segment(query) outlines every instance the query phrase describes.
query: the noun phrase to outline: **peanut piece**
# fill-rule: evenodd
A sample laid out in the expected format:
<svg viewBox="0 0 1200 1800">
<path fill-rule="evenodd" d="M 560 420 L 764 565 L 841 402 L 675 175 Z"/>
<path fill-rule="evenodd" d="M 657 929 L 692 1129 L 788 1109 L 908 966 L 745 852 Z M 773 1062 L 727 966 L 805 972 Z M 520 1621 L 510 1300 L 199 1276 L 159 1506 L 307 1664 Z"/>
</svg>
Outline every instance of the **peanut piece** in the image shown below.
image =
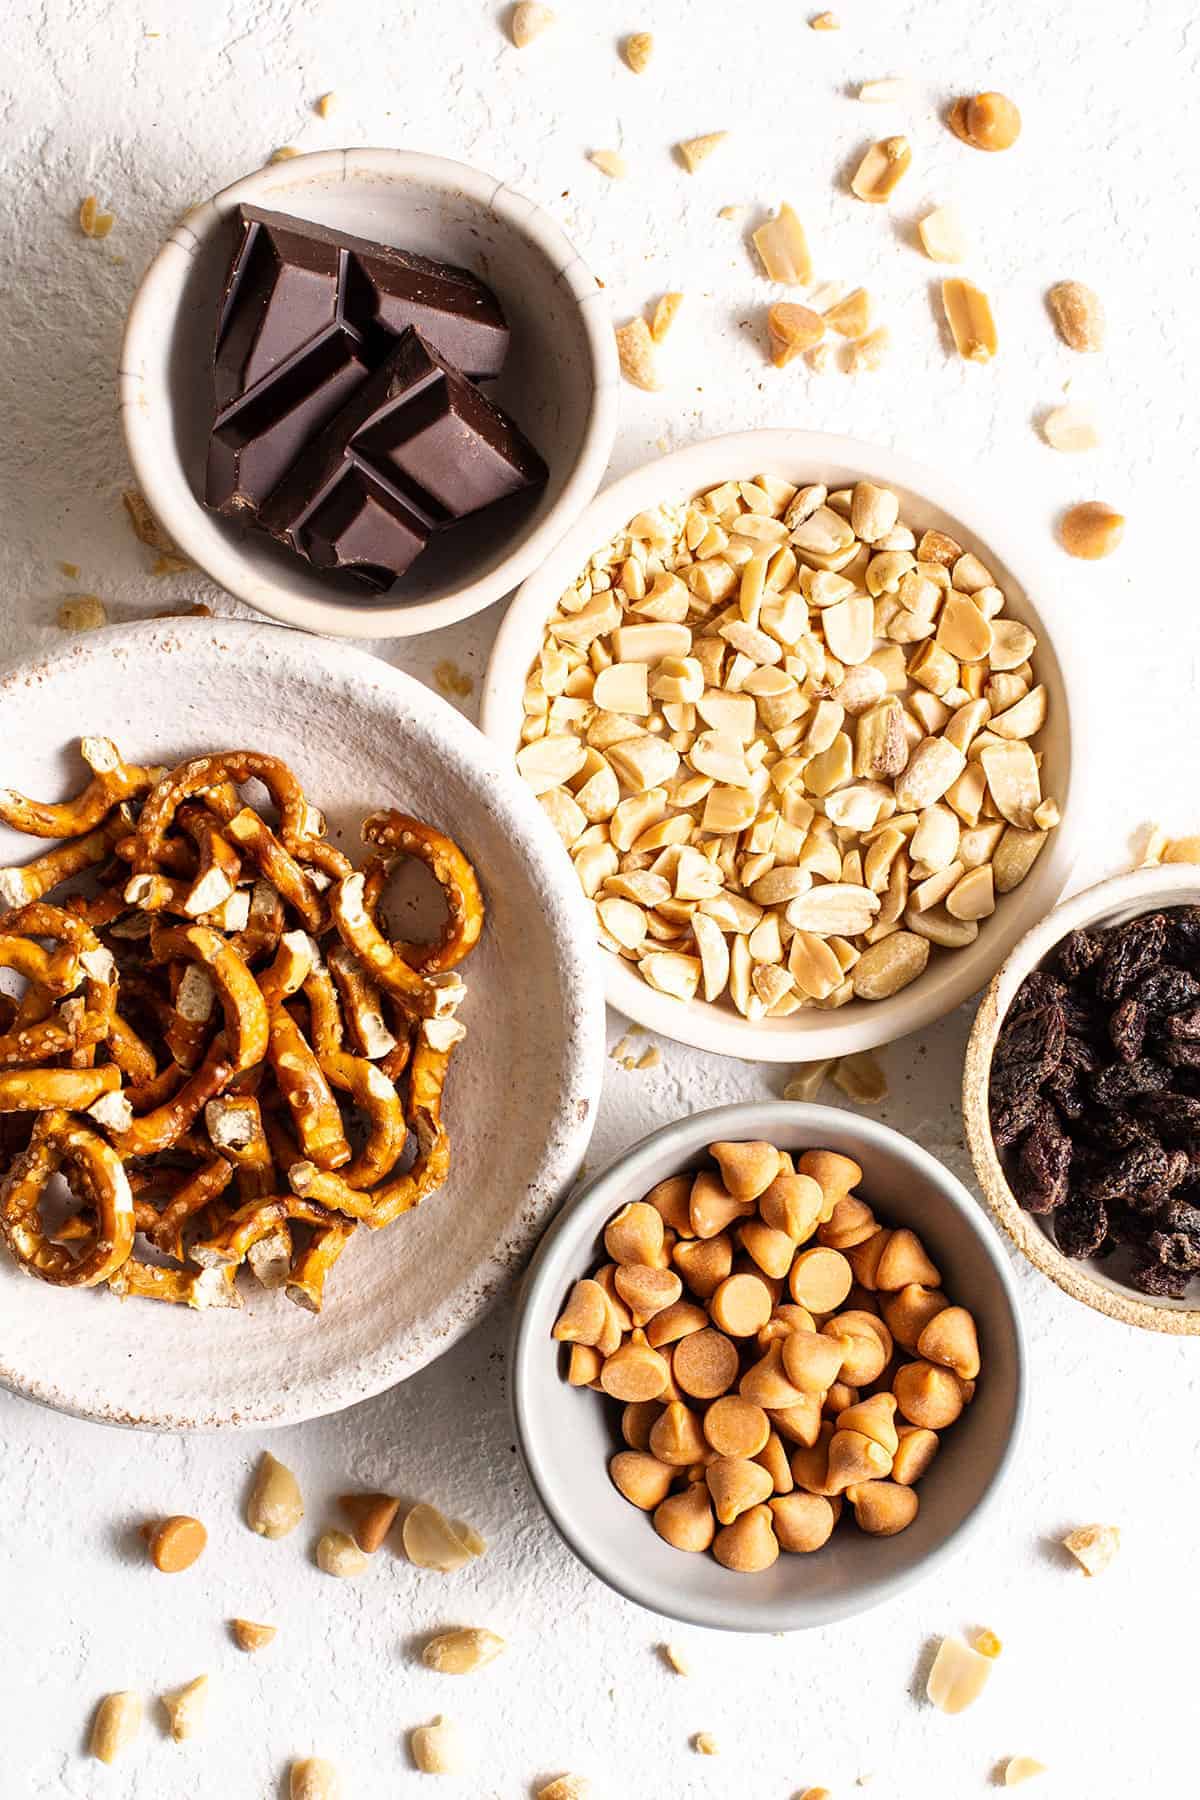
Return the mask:
<svg viewBox="0 0 1200 1800">
<path fill-rule="evenodd" d="M 851 182 L 851 191 L 861 200 L 874 204 L 885 204 L 911 165 L 911 148 L 906 137 L 895 136 L 872 145 L 865 153 Z"/>
<path fill-rule="evenodd" d="M 1069 555 L 1086 560 L 1097 560 L 1109 555 L 1120 545 L 1125 525 L 1125 517 L 1102 502 L 1087 502 L 1072 507 L 1064 515 L 1060 524 L 1060 538 Z"/>
<path fill-rule="evenodd" d="M 650 62 L 654 45 L 653 35 L 648 32 L 637 32 L 629 35 L 624 42 L 623 49 L 624 58 L 629 68 L 635 73 L 643 73 Z M 539 1800 L 544 1800 L 544 1796 L 539 1796 Z"/>
<path fill-rule="evenodd" d="M 237 1618 L 231 1621 L 231 1629 L 236 1645 L 245 1652 L 251 1653 L 265 1647 L 271 1643 L 277 1634 L 277 1627 Z"/>
<path fill-rule="evenodd" d="M 980 289 L 964 279 L 954 278 L 943 282 L 941 290 L 944 311 L 958 352 L 964 359 L 979 362 L 989 361 L 998 350 L 998 339 L 989 299 Z"/>
<path fill-rule="evenodd" d="M 426 1666 L 438 1672 L 458 1675 L 471 1673 L 493 1661 L 507 1648 L 505 1640 L 488 1630 L 480 1628 L 463 1628 L 432 1637 L 422 1649 L 422 1661 Z"/>
<path fill-rule="evenodd" d="M 552 25 L 556 20 L 556 15 L 550 7 L 532 0 L 520 0 L 513 8 L 510 23 L 511 38 L 515 46 L 520 49 L 525 48 Z"/>
<path fill-rule="evenodd" d="M 195 1736 L 202 1728 L 208 1699 L 209 1679 L 207 1675 L 201 1675 L 183 1687 L 161 1696 L 160 1702 L 167 1716 L 172 1738 L 178 1742 Z"/>
<path fill-rule="evenodd" d="M 812 264 L 803 227 L 792 207 L 784 203 L 777 216 L 755 230 L 752 239 L 763 264 L 764 271 L 768 279 L 786 284 L 807 286 L 812 280 Z"/>
<path fill-rule="evenodd" d="M 1099 352 L 1104 346 L 1106 324 L 1103 306 L 1095 292 L 1084 284 L 1076 281 L 1066 281 L 1057 284 L 1048 291 L 1047 302 L 1060 337 L 1066 345 L 1079 353 Z"/>
<path fill-rule="evenodd" d="M 106 1696 L 100 1703 L 94 1718 L 90 1739 L 90 1753 L 94 1759 L 111 1765 L 117 1757 L 136 1737 L 141 1727 L 143 1708 L 140 1696 L 134 1692 L 124 1691 Z"/>
<path fill-rule="evenodd" d="M 979 1654 L 959 1638 L 947 1637 L 940 1644 L 928 1677 L 926 1689 L 927 1697 L 940 1710 L 949 1714 L 958 1714 L 979 1698 L 992 1672 L 993 1660 Z"/>
<path fill-rule="evenodd" d="M 293 1472 L 268 1452 L 263 1452 L 247 1503 L 246 1520 L 252 1530 L 268 1539 L 277 1539 L 287 1535 L 298 1526 L 304 1515 L 304 1506 L 298 1482 Z"/>
<path fill-rule="evenodd" d="M 335 1767 L 325 1759 L 318 1757 L 309 1757 L 294 1762 L 291 1766 L 289 1780 L 289 1800 L 339 1800 L 343 1789 Z"/>
<path fill-rule="evenodd" d="M 1120 1545 L 1120 1531 L 1116 1526 L 1090 1525 L 1072 1530 L 1063 1540 L 1064 1546 L 1081 1566 L 1086 1576 L 1092 1577 L 1100 1573 L 1110 1565 L 1117 1555 Z"/>
<path fill-rule="evenodd" d="M 442 1716 L 438 1716 L 431 1724 L 413 1729 L 410 1739 L 410 1747 L 415 1766 L 424 1774 L 461 1774 L 466 1766 L 464 1753 L 456 1728 Z"/>
</svg>

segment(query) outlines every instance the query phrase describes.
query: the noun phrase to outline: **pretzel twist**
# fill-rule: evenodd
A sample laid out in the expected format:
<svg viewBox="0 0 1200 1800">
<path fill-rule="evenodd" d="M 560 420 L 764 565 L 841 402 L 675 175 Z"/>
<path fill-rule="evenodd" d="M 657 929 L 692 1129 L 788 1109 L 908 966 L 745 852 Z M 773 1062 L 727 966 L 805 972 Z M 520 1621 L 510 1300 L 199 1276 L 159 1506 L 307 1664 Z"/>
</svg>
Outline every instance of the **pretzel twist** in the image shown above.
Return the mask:
<svg viewBox="0 0 1200 1800">
<path fill-rule="evenodd" d="M 323 1072 L 333 1086 L 348 1094 L 367 1122 L 367 1135 L 361 1152 L 341 1170 L 340 1179 L 351 1189 L 373 1189 L 390 1174 L 404 1151 L 408 1130 L 400 1098 L 393 1083 L 370 1060 L 350 1055 L 343 1046 L 341 1022 L 333 980 L 326 968 L 313 969 L 305 983 L 305 993 L 310 1005 L 313 1046 Z"/>
<path fill-rule="evenodd" d="M 414 818 L 393 810 L 382 810 L 368 816 L 361 828 L 363 842 L 383 852 L 393 861 L 403 857 L 416 859 L 426 866 L 442 890 L 448 914 L 436 943 L 397 945 L 398 953 L 414 967 L 430 973 L 453 969 L 471 952 L 481 935 L 485 914 L 484 902 L 473 867 L 456 844 L 444 834 Z"/>
<path fill-rule="evenodd" d="M 16 1158 L 0 1186 L 0 1228 L 13 1256 L 26 1270 L 51 1284 L 70 1287 L 93 1286 L 107 1280 L 129 1257 L 134 1237 L 134 1205 L 128 1179 L 118 1156 L 100 1136 L 55 1106 L 38 1115 L 28 1148 Z M 38 1209 L 48 1181 L 65 1165 L 71 1171 L 83 1199 L 96 1213 L 95 1235 L 76 1259 L 65 1246 L 52 1243 L 44 1230 Z"/>
</svg>

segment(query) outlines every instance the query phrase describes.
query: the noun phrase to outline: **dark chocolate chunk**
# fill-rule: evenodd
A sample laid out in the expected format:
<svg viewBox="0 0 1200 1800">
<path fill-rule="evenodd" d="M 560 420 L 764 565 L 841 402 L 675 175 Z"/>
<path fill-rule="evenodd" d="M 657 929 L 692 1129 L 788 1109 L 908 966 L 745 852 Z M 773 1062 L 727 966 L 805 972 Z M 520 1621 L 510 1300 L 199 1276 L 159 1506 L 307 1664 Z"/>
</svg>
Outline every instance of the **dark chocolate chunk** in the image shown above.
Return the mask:
<svg viewBox="0 0 1200 1800">
<path fill-rule="evenodd" d="M 384 588 L 415 559 L 432 531 L 548 478 L 545 464 L 515 425 L 414 330 L 403 332 L 391 355 L 295 462 L 261 513 L 261 525 L 319 566 L 350 570 L 376 591 Z"/>
</svg>

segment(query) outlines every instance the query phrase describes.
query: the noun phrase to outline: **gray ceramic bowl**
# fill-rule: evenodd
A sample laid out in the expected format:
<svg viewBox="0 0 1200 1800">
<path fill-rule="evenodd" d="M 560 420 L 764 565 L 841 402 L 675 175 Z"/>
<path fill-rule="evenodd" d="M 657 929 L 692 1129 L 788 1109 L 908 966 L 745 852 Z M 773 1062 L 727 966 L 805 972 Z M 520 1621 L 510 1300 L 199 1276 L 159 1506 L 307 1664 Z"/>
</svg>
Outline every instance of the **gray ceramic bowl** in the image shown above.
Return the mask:
<svg viewBox="0 0 1200 1800">
<path fill-rule="evenodd" d="M 555 1527 L 586 1566 L 625 1597 L 662 1614 L 696 1625 L 745 1631 L 781 1631 L 821 1626 L 881 1604 L 935 1568 L 980 1524 L 1013 1460 L 1025 1408 L 1026 1356 L 1013 1281 L 1000 1240 L 964 1187 L 923 1149 L 881 1124 L 817 1105 L 764 1101 L 693 1114 L 644 1138 L 586 1186 L 550 1226 L 524 1280 L 514 1347 L 513 1394 L 518 1440 L 529 1475 Z M 872 1538 L 841 1526 L 826 1547 L 814 1555 L 782 1555 L 772 1569 L 754 1576 L 729 1573 L 709 1555 L 686 1555 L 658 1539 L 648 1517 L 625 1502 L 607 1477 L 606 1462 L 617 1446 L 614 1404 L 597 1394 L 568 1387 L 550 1330 L 572 1283 L 601 1260 L 603 1228 L 612 1214 L 669 1174 L 701 1165 L 710 1141 L 764 1138 L 792 1151 L 821 1146 L 853 1156 L 865 1170 L 862 1191 L 887 1222 L 916 1229 L 944 1274 L 947 1291 L 976 1314 L 984 1363 L 975 1400 L 944 1438 L 942 1450 L 920 1485 L 921 1508 L 914 1526 L 892 1538 Z"/>
</svg>

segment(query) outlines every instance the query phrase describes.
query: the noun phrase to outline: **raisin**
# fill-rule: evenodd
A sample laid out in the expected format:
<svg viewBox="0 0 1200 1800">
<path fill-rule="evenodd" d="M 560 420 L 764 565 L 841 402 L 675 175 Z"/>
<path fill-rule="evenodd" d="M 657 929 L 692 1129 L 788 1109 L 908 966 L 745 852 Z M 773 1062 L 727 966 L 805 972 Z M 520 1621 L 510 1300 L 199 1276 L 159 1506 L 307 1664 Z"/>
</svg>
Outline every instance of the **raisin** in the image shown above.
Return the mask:
<svg viewBox="0 0 1200 1800">
<path fill-rule="evenodd" d="M 1076 1259 L 1086 1258 L 1096 1254 L 1108 1238 L 1109 1224 L 1107 1210 L 1103 1201 L 1091 1195 L 1073 1196 L 1054 1213 L 1054 1238 L 1063 1255 Z"/>
<path fill-rule="evenodd" d="M 1101 1107 L 1112 1108 L 1123 1106 L 1142 1094 L 1164 1090 L 1171 1085 L 1171 1070 L 1154 1058 L 1144 1057 L 1132 1062 L 1115 1064 L 1090 1076 L 1091 1091 L 1094 1099 Z"/>
<path fill-rule="evenodd" d="M 1194 969 L 1200 958 L 1200 907 L 1189 906 L 1172 909 L 1167 915 L 1166 957 L 1170 961 Z"/>
<path fill-rule="evenodd" d="M 1181 1299 L 1185 1297 L 1191 1280 L 1190 1272 L 1168 1268 L 1155 1260 L 1137 1264 L 1130 1273 L 1129 1280 L 1133 1287 L 1153 1297 Z"/>
<path fill-rule="evenodd" d="M 1109 1018 L 1108 1031 L 1113 1045 L 1123 1062 L 1132 1063 L 1140 1056 L 1145 1039 L 1149 1020 L 1149 1016 L 1145 1006 L 1131 996 L 1119 1002 Z"/>
<path fill-rule="evenodd" d="M 1200 1041 L 1179 1041 L 1171 1039 L 1161 1043 L 1161 1057 L 1170 1067 L 1178 1069 L 1200 1069 Z"/>
<path fill-rule="evenodd" d="M 1156 1134 L 1150 1122 L 1123 1113 L 1099 1111 L 1092 1107 L 1078 1121 L 1075 1136 L 1100 1153 L 1109 1154 L 1128 1149 L 1136 1145 L 1157 1142 Z"/>
<path fill-rule="evenodd" d="M 1088 1191 L 1105 1200 L 1121 1200 L 1132 1209 L 1141 1212 L 1153 1211 L 1183 1179 L 1187 1169 L 1187 1158 L 1174 1151 L 1169 1152 L 1155 1144 L 1139 1144 L 1119 1154 L 1100 1172 L 1092 1175 L 1088 1183 Z"/>
<path fill-rule="evenodd" d="M 1082 1117 L 1089 1103 L 1087 1093 L 1079 1070 L 1070 1066 L 1064 1059 L 1044 1083 L 1043 1093 L 1051 1098 L 1058 1112 L 1069 1122 L 1075 1122 Z"/>
<path fill-rule="evenodd" d="M 1047 1075 L 1060 1059 L 1066 1035 L 1065 1020 L 1061 1006 L 1053 1002 L 1018 1012 L 1010 1011 L 1000 1032 L 993 1057 L 993 1068 L 1005 1069 L 1018 1064 L 1044 1064 Z"/>
<path fill-rule="evenodd" d="M 1152 1234 L 1149 1240 L 1149 1247 L 1161 1264 L 1174 1270 L 1200 1272 L 1200 1240 L 1184 1232 L 1165 1232 L 1159 1231 Z"/>
<path fill-rule="evenodd" d="M 1164 1228 L 1172 1232 L 1182 1232 L 1194 1238 L 1200 1245 L 1200 1207 L 1178 1197 L 1174 1197 L 1166 1202 L 1160 1211 L 1160 1222 Z"/>
<path fill-rule="evenodd" d="M 1164 964 L 1140 978 L 1133 991 L 1133 996 L 1150 1014 L 1174 1014 L 1200 1006 L 1200 982 L 1186 971 L 1168 964 Z"/>
<path fill-rule="evenodd" d="M 1033 1214 L 1051 1212 L 1065 1201 L 1068 1194 L 1073 1146 L 1070 1138 L 1061 1130 L 1051 1111 L 1045 1111 L 1020 1144 L 1013 1176 L 1013 1188 L 1020 1205 Z"/>
<path fill-rule="evenodd" d="M 1128 923 L 1105 934 L 1097 991 L 1102 999 L 1112 1001 L 1122 998 L 1142 974 L 1162 962 L 1167 920 L 1162 913 L 1154 913 L 1132 919 Z"/>
<path fill-rule="evenodd" d="M 1140 1100 L 1138 1108 L 1139 1115 L 1147 1118 L 1152 1122 L 1164 1139 L 1170 1142 L 1186 1141 L 1194 1137 L 1200 1137 L 1200 1098 L 1172 1092 L 1147 1095 Z"/>
<path fill-rule="evenodd" d="M 1009 1010 L 1010 1017 L 1038 1009 L 1049 1004 L 1061 1005 L 1067 997 L 1067 989 L 1062 981 L 1045 969 L 1037 969 L 1027 976 L 1016 993 Z"/>
<path fill-rule="evenodd" d="M 993 1139 L 997 1148 L 1003 1149 L 1012 1144 L 1031 1127 L 1043 1104 L 1037 1089 L 1030 1086 L 1007 1102 L 997 1101 L 994 1082 L 989 1102 L 990 1120 Z"/>
<path fill-rule="evenodd" d="M 1104 944 L 1100 935 L 1083 930 L 1075 930 L 1068 934 L 1059 945 L 1058 962 L 1061 973 L 1068 982 L 1073 982 L 1095 964 L 1103 954 Z"/>
<path fill-rule="evenodd" d="M 1200 1007 L 1188 1011 L 1174 1013 L 1165 1020 L 1165 1033 L 1168 1038 L 1179 1041 L 1200 1041 Z"/>
</svg>

